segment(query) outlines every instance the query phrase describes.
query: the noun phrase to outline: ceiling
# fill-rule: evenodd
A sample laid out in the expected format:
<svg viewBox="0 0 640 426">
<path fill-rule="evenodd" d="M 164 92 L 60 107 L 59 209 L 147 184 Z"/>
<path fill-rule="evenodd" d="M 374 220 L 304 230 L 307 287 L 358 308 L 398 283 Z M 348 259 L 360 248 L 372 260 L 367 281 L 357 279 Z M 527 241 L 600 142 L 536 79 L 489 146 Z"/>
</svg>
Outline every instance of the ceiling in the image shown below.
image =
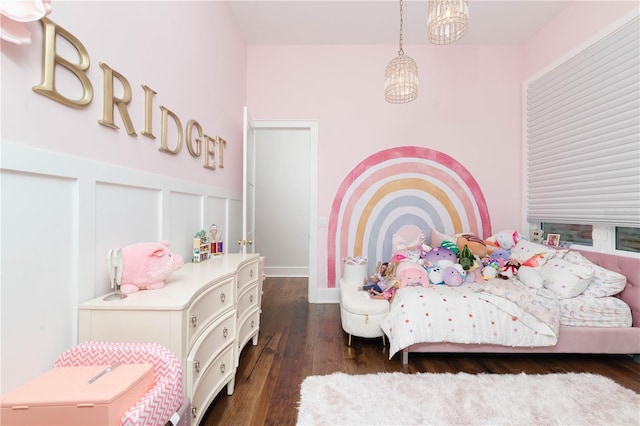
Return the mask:
<svg viewBox="0 0 640 426">
<path fill-rule="evenodd" d="M 227 0 L 228 6 L 248 44 L 358 44 L 397 44 L 399 40 L 399 1 L 393 0 L 261 0 L 257 1 L 237 0 Z M 520 44 L 546 25 L 551 19 L 569 5 L 572 1 L 548 0 L 469 0 L 469 28 L 467 33 L 457 44 Z M 426 26 L 428 0 L 404 0 L 404 34 L 403 39 L 405 44 L 427 44 Z"/>
</svg>

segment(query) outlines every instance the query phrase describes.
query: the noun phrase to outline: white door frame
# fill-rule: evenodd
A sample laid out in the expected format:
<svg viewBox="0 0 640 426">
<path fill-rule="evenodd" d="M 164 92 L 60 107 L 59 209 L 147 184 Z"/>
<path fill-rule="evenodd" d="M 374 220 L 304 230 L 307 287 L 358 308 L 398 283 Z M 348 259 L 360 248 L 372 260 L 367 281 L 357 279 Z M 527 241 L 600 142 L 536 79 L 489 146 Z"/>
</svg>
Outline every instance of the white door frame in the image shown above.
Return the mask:
<svg viewBox="0 0 640 426">
<path fill-rule="evenodd" d="M 242 225 L 242 240 L 238 242 L 240 245 L 240 253 L 254 253 L 254 248 L 253 241 L 255 237 L 255 152 L 255 128 L 246 106 L 245 105 L 243 113 L 243 170 Z"/>
<path fill-rule="evenodd" d="M 318 124 L 317 120 L 253 120 L 254 130 L 279 128 L 284 129 L 308 130 L 310 143 L 309 150 L 309 219 L 309 266 L 308 289 L 308 297 L 309 303 L 317 303 L 318 268 L 317 263 L 318 255 L 317 251 L 318 245 Z M 256 137 L 255 143 L 260 143 L 258 137 Z"/>
</svg>

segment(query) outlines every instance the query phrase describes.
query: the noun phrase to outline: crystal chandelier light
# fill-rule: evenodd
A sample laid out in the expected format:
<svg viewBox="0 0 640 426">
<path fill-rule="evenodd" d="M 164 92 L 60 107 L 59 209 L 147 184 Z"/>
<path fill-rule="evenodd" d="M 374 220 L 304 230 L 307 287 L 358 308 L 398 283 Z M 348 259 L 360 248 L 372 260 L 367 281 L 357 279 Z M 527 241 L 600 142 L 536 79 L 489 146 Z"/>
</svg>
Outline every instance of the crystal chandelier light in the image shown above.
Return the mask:
<svg viewBox="0 0 640 426">
<path fill-rule="evenodd" d="M 441 45 L 453 43 L 462 38 L 465 34 L 467 30 L 469 13 L 468 6 L 468 0 L 430 0 L 428 12 L 428 38 L 431 43 Z"/>
<path fill-rule="evenodd" d="M 386 68 L 385 75 L 385 101 L 396 104 L 411 102 L 417 98 L 418 90 L 418 70 L 416 62 L 410 57 L 405 55 L 402 47 L 403 41 L 403 1 L 400 0 L 400 31 L 398 56 L 391 60 Z"/>
</svg>

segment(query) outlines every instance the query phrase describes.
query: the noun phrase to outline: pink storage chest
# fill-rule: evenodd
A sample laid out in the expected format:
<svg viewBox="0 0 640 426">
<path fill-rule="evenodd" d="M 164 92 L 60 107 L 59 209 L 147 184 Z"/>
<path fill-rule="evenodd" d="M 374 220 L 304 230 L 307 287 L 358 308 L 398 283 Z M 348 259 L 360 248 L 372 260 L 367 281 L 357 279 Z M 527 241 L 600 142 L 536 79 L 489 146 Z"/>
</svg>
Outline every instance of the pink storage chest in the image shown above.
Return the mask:
<svg viewBox="0 0 640 426">
<path fill-rule="evenodd" d="M 122 364 L 108 372 L 100 375 L 109 365 L 58 367 L 52 369 L 2 397 L 1 425 L 83 425 L 120 425 L 122 415 L 139 401 L 154 385 L 153 363 L 142 364 Z M 92 383 L 88 381 L 94 377 L 98 377 Z"/>
</svg>

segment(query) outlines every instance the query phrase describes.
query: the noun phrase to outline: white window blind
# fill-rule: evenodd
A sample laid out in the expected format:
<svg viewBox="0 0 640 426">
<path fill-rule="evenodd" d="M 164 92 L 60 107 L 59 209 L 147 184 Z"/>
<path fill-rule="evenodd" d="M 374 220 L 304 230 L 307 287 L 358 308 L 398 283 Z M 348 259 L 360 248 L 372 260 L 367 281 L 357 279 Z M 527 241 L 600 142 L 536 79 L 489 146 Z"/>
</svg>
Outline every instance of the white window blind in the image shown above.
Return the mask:
<svg viewBox="0 0 640 426">
<path fill-rule="evenodd" d="M 587 224 L 603 224 L 640 227 L 640 21 L 637 16 L 625 25 L 525 86 L 526 101 L 527 205 L 527 218 L 529 222 L 545 222 Z"/>
</svg>

